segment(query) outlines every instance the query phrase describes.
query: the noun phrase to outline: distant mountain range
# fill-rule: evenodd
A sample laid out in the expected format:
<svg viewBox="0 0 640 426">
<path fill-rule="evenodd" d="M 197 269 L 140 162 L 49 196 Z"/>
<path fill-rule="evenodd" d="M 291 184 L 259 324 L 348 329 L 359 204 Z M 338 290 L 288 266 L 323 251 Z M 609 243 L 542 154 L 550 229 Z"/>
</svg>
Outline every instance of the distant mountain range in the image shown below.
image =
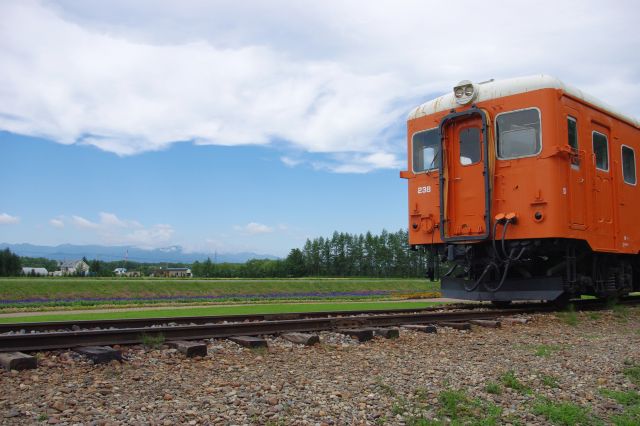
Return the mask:
<svg viewBox="0 0 640 426">
<path fill-rule="evenodd" d="M 195 261 L 203 261 L 209 258 L 218 263 L 242 263 L 252 259 L 278 259 L 277 256 L 252 253 L 248 252 L 234 253 L 212 253 L 184 252 L 181 246 L 173 246 L 156 249 L 144 249 L 128 246 L 75 245 L 67 244 L 55 246 L 41 246 L 24 243 L 16 244 L 0 243 L 0 250 L 8 248 L 19 256 L 40 257 L 56 260 L 68 260 L 79 259 L 83 257 L 105 261 L 112 261 L 123 260 L 126 256 L 130 261 L 147 263 L 172 262 L 191 263 Z"/>
</svg>

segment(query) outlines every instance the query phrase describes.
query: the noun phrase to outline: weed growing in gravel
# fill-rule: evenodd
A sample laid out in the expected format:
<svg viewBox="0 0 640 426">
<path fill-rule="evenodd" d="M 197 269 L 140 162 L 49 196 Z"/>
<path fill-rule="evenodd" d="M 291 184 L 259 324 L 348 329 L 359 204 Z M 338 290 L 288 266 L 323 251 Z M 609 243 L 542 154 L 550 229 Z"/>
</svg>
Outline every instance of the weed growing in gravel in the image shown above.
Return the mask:
<svg viewBox="0 0 640 426">
<path fill-rule="evenodd" d="M 569 304 L 564 312 L 561 312 L 556 315 L 564 322 L 568 325 L 572 326 L 576 326 L 578 323 L 578 317 L 573 304 Z"/>
<path fill-rule="evenodd" d="M 395 390 L 389 385 L 383 382 L 382 378 L 380 377 L 376 377 L 375 381 L 376 385 L 385 395 L 390 396 L 395 396 L 396 394 Z"/>
<path fill-rule="evenodd" d="M 589 319 L 596 321 L 600 319 L 601 318 L 601 314 L 597 312 L 589 312 L 588 315 Z"/>
<path fill-rule="evenodd" d="M 486 384 L 485 389 L 487 393 L 498 395 L 502 394 L 502 390 L 499 384 L 491 381 Z"/>
<path fill-rule="evenodd" d="M 558 388 L 559 386 L 558 379 L 554 376 L 541 373 L 540 376 L 542 384 L 550 388 Z"/>
<path fill-rule="evenodd" d="M 267 354 L 268 354 L 268 348 L 266 347 L 255 347 L 251 348 L 251 350 L 252 353 L 257 356 L 263 356 Z"/>
<path fill-rule="evenodd" d="M 637 404 L 640 404 L 640 393 L 633 391 L 620 391 L 605 389 L 603 388 L 598 391 L 604 396 L 610 398 L 622 405 L 629 406 Z"/>
<path fill-rule="evenodd" d="M 480 399 L 470 399 L 463 390 L 451 390 L 440 392 L 439 399 L 440 406 L 439 415 L 447 417 L 451 424 L 497 425 L 499 422 L 502 413 L 502 409 L 494 404 Z M 443 421 L 442 424 L 450 424 Z"/>
<path fill-rule="evenodd" d="M 48 415 L 46 414 L 41 414 L 37 417 L 37 421 L 44 421 L 48 420 Z"/>
<path fill-rule="evenodd" d="M 494 404 L 480 399 L 472 399 L 462 390 L 456 390 L 448 389 L 440 393 L 438 397 L 438 407 L 435 413 L 437 417 L 433 420 L 434 408 L 424 403 L 428 400 L 428 390 L 419 387 L 414 393 L 415 398 L 409 399 L 402 397 L 397 397 L 391 408 L 391 412 L 394 417 L 401 417 L 403 425 L 412 426 L 439 426 L 462 425 L 492 426 L 499 424 L 502 414 L 502 409 Z M 375 424 L 385 424 L 388 419 L 379 417 Z M 379 388 L 385 389 L 387 387 L 378 383 Z"/>
<path fill-rule="evenodd" d="M 627 322 L 629 318 L 630 315 L 628 307 L 623 305 L 616 305 L 612 307 L 613 313 L 613 314 L 616 319 L 621 322 Z"/>
<path fill-rule="evenodd" d="M 632 382 L 637 385 L 640 386 L 640 366 L 636 365 L 633 365 L 633 366 L 626 368 L 623 370 L 623 374 Z"/>
<path fill-rule="evenodd" d="M 160 347 L 165 341 L 164 335 L 161 333 L 154 335 L 150 334 L 142 333 L 141 338 L 143 346 L 147 348 L 156 349 Z"/>
<path fill-rule="evenodd" d="M 616 426 L 637 426 L 640 422 L 640 405 L 634 405 L 627 408 L 622 414 L 618 415 L 612 416 L 610 420 Z"/>
<path fill-rule="evenodd" d="M 515 376 L 514 370 L 509 370 L 500 377 L 500 381 L 505 387 L 513 389 L 519 392 L 527 394 L 531 393 L 531 389 L 525 385 L 520 382 Z"/>
<path fill-rule="evenodd" d="M 428 390 L 425 388 L 417 388 L 414 393 L 417 400 L 421 402 L 425 402 L 428 398 Z"/>
<path fill-rule="evenodd" d="M 547 399 L 539 399 L 535 404 L 533 408 L 533 413 L 537 415 L 542 415 L 549 421 L 554 424 L 567 426 L 580 425 L 584 426 L 593 425 L 599 425 L 603 423 L 591 414 L 589 409 L 572 403 L 555 403 Z"/>
<path fill-rule="evenodd" d="M 534 354 L 535 356 L 546 357 L 550 356 L 553 352 L 559 351 L 563 348 L 559 345 L 551 345 L 543 344 L 538 346 L 537 346 Z"/>
</svg>

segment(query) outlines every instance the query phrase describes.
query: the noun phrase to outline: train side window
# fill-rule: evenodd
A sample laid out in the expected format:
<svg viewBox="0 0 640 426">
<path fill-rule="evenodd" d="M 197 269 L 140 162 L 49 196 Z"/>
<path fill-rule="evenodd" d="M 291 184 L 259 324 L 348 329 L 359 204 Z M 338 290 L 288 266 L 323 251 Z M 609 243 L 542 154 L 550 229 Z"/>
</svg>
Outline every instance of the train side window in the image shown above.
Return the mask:
<svg viewBox="0 0 640 426">
<path fill-rule="evenodd" d="M 417 173 L 437 169 L 440 167 L 440 143 L 438 128 L 420 132 L 414 134 L 412 139 L 413 165 L 413 172 Z"/>
<path fill-rule="evenodd" d="M 461 130 L 459 134 L 460 152 L 460 164 L 465 165 L 473 164 L 479 162 L 481 158 L 481 148 L 480 129 L 476 127 L 469 127 Z"/>
<path fill-rule="evenodd" d="M 621 150 L 622 158 L 622 168 L 623 178 L 624 182 L 631 185 L 635 185 L 637 181 L 636 172 L 635 154 L 634 150 L 630 147 L 623 145 Z"/>
<path fill-rule="evenodd" d="M 539 110 L 534 108 L 509 112 L 500 114 L 496 118 L 497 154 L 500 159 L 510 159 L 537 155 L 541 150 L 541 122 Z"/>
<path fill-rule="evenodd" d="M 568 133 L 568 143 L 572 150 L 577 151 L 578 149 L 577 126 L 577 122 L 575 118 L 569 116 L 567 117 Z"/>
<path fill-rule="evenodd" d="M 609 171 L 608 148 L 608 141 L 606 135 L 595 131 L 592 131 L 592 137 L 593 151 L 595 155 L 596 159 L 596 169 L 604 171 Z"/>
</svg>

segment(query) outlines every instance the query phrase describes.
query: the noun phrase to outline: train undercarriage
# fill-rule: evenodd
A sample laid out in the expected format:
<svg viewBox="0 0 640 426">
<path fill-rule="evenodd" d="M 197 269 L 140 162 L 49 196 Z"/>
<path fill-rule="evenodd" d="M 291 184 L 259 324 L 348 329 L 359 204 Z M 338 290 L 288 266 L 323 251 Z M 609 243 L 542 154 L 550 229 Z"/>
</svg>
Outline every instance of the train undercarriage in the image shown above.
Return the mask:
<svg viewBox="0 0 640 426">
<path fill-rule="evenodd" d="M 429 246 L 424 246 L 429 256 L 428 276 L 433 279 L 440 275 L 443 296 L 460 299 L 505 302 L 517 300 L 535 300 L 560 301 L 584 295 L 592 295 L 605 298 L 619 297 L 640 289 L 640 256 L 593 252 L 585 241 L 561 239 L 537 239 L 533 240 L 493 240 L 474 243 L 464 243 Z M 441 268 L 446 265 L 446 271 Z"/>
</svg>

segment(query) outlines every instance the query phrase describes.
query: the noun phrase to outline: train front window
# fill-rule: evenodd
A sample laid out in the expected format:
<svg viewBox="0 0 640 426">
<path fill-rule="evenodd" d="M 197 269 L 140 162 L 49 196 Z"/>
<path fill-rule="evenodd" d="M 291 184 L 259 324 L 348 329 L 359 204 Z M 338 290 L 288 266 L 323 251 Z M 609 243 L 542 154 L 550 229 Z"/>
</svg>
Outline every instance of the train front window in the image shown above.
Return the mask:
<svg viewBox="0 0 640 426">
<path fill-rule="evenodd" d="M 480 129 L 473 127 L 461 129 L 459 134 L 460 152 L 460 164 L 464 165 L 468 165 L 476 163 L 481 160 L 481 150 Z"/>
<path fill-rule="evenodd" d="M 416 173 L 438 169 L 440 166 L 440 142 L 438 129 L 432 129 L 414 134 L 412 139 L 413 151 L 413 171 Z"/>
<path fill-rule="evenodd" d="M 596 169 L 603 171 L 609 171 L 608 150 L 608 143 L 607 136 L 599 132 L 593 131 L 592 136 L 593 151 L 595 155 L 596 163 Z"/>
<path fill-rule="evenodd" d="M 510 159 L 531 156 L 538 154 L 541 149 L 541 136 L 540 131 L 541 125 L 540 114 L 537 109 L 528 109 L 499 114 L 496 119 L 497 149 L 497 154 L 500 159 Z"/>
</svg>

